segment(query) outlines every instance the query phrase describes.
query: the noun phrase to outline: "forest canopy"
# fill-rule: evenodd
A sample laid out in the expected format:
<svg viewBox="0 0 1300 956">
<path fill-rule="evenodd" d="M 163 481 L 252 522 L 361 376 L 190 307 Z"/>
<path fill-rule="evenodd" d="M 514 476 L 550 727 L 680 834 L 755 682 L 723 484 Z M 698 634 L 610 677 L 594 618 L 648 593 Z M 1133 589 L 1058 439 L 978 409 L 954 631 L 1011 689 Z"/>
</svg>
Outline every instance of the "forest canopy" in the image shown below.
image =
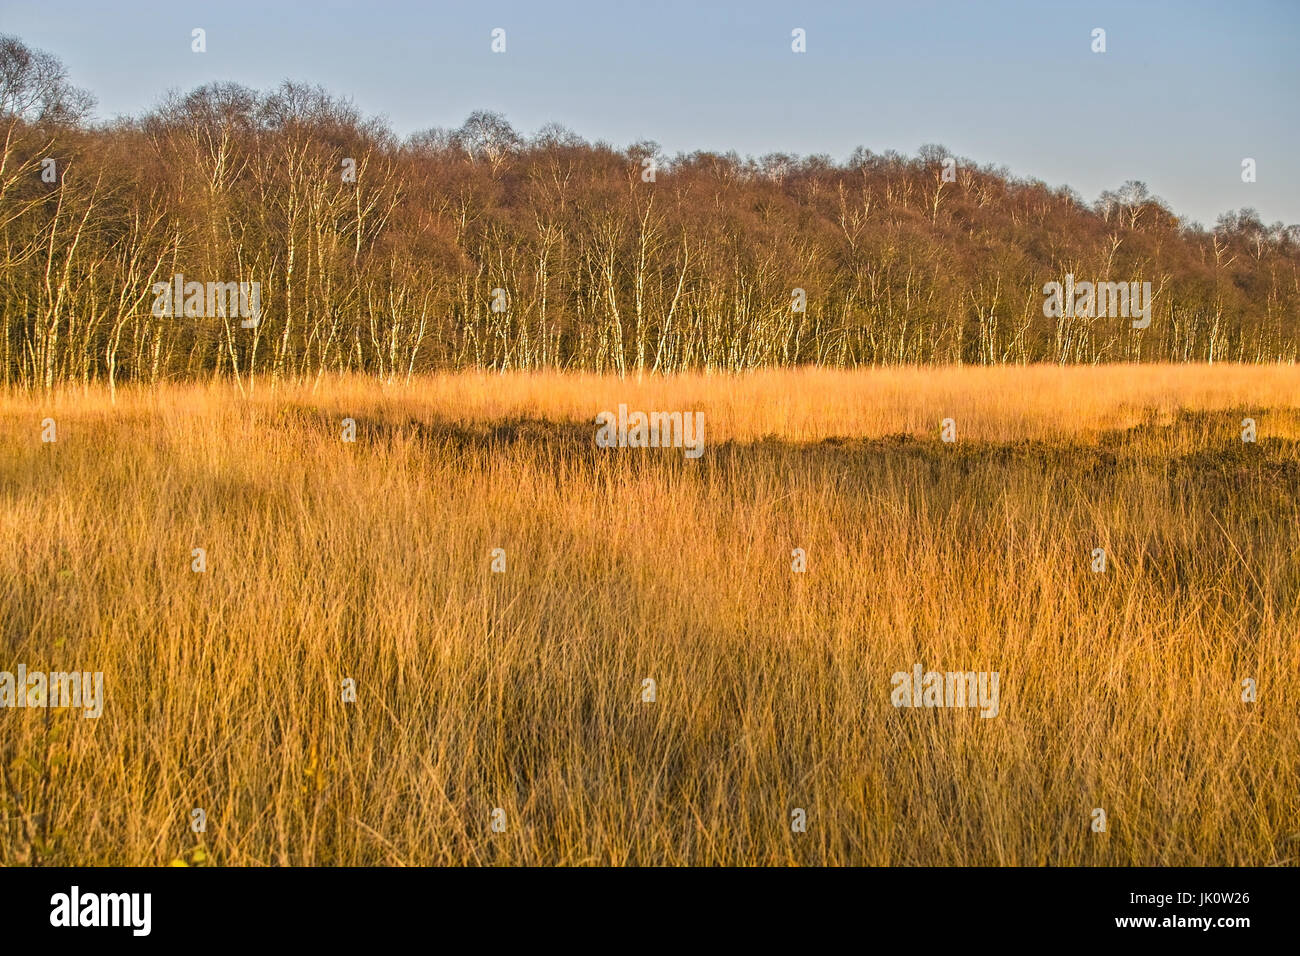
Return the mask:
<svg viewBox="0 0 1300 956">
<path fill-rule="evenodd" d="M 942 363 L 1295 362 L 1300 331 L 1300 226 L 1265 225 L 1250 208 L 1224 214 L 1211 229 L 1183 221 L 1140 181 L 1127 182 L 1089 204 L 1076 193 L 953 156 L 942 145 L 924 145 L 914 157 L 859 148 L 846 161 L 776 154 L 755 158 L 705 152 L 668 156 L 649 140 L 618 149 L 552 124 L 526 136 L 496 112 L 476 111 L 457 129 L 430 129 L 405 138 L 321 88 L 287 82 L 266 93 L 222 82 L 167 97 L 146 116 L 91 122 L 92 96 L 72 86 L 57 58 L 0 36 L 0 226 L 5 250 L 0 272 L 4 384 L 48 389 L 61 382 L 152 382 L 218 375 L 296 377 L 355 371 L 391 380 L 436 368 L 575 369 L 623 374 L 818 364 L 840 366 Z M 1044 284 L 1066 277 L 1152 284 L 1154 320 L 1142 330 L 1113 317 L 1044 316 Z M 234 315 L 155 314 L 156 285 L 183 282 L 259 284 L 261 313 L 251 328 Z"/>
</svg>

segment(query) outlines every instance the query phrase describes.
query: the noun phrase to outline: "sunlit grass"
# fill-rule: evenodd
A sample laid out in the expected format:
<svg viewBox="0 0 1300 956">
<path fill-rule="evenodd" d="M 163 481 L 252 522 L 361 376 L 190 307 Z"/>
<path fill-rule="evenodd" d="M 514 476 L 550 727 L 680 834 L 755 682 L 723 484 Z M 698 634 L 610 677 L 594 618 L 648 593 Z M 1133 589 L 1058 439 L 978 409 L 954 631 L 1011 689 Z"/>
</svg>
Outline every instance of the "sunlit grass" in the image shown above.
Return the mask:
<svg viewBox="0 0 1300 956">
<path fill-rule="evenodd" d="M 1300 369 L 1276 367 L 1108 366 L 766 373 L 627 381 L 586 376 L 453 374 L 386 388 L 363 378 L 240 394 L 228 385 L 0 396 L 0 669 L 103 670 L 109 700 L 98 720 L 62 710 L 0 710 L 0 863 L 519 864 L 1296 864 L 1300 854 Z M 707 451 L 697 462 L 672 449 L 599 450 L 593 442 L 595 413 L 617 407 L 705 411 Z M 893 708 L 889 677 L 919 662 L 931 669 L 1000 672 L 1001 713 Z M 938 441 L 939 419 L 956 420 L 958 443 Z M 1240 442 L 1242 418 L 1257 419 L 1258 443 Z M 790 833 L 792 809 L 807 810 L 808 833 Z M 1108 833 L 1089 832 L 1094 807 L 1106 809 Z M 56 419 L 58 442 L 40 443 L 43 418 Z M 1241 702 L 1242 678 L 1258 681 L 1258 702 Z M 791 572 L 791 549 L 806 549 L 808 572 Z M 1095 547 L 1109 554 L 1104 576 L 1088 568 Z M 491 573 L 491 549 L 506 549 L 507 572 Z M 339 440 L 344 417 L 357 421 L 357 443 Z M 208 571 L 190 571 L 194 547 L 206 548 Z M 357 681 L 357 703 L 341 702 L 342 679 Z M 206 833 L 190 831 L 192 809 L 207 811 Z M 657 681 L 657 702 L 640 702 L 644 678 Z M 508 826 L 494 834 L 490 814 L 499 806 Z"/>
</svg>

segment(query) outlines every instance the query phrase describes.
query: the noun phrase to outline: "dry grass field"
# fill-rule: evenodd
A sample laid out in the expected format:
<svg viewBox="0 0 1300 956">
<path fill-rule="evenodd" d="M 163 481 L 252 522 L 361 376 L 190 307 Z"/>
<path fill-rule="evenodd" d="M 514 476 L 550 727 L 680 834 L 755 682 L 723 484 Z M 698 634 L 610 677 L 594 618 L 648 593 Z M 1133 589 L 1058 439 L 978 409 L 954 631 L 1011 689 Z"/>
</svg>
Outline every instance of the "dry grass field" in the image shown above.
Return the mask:
<svg viewBox="0 0 1300 956">
<path fill-rule="evenodd" d="M 795 371 L 635 380 L 576 376 L 451 374 L 394 386 L 353 378 L 241 393 L 232 385 L 0 394 L 0 670 L 102 671 L 107 699 L 100 718 L 53 707 L 0 710 L 0 864 L 260 865 L 593 864 L 1297 865 L 1300 853 L 1300 368 L 1214 365 Z M 623 403 L 634 409 L 703 410 L 706 447 L 696 461 L 676 449 L 597 448 L 594 416 Z M 1000 674 L 1000 712 L 892 706 L 891 674 L 923 668 Z M 957 442 L 939 441 L 940 419 L 954 419 Z M 1257 420 L 1258 441 L 1240 440 L 1245 417 Z M 55 419 L 58 440 L 41 442 L 43 419 Z M 791 832 L 793 810 L 806 811 L 807 832 Z M 341 441 L 343 418 L 356 421 L 356 442 Z M 1093 548 L 1106 549 L 1106 571 L 1091 570 Z M 192 571 L 193 548 L 206 549 L 206 571 Z M 505 572 L 492 571 L 492 549 L 505 549 Z M 1242 701 L 1244 679 L 1256 681 L 1258 700 Z M 1106 811 L 1106 832 L 1091 830 L 1094 809 Z"/>
</svg>

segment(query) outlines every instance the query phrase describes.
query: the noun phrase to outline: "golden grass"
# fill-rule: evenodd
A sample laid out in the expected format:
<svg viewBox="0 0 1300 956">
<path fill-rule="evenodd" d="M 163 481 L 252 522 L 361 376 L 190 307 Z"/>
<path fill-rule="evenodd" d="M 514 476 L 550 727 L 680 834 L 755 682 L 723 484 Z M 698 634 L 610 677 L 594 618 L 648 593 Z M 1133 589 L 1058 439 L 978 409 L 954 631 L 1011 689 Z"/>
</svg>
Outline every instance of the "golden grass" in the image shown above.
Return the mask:
<svg viewBox="0 0 1300 956">
<path fill-rule="evenodd" d="M 98 720 L 55 709 L 0 709 L 0 863 L 151 864 L 201 854 L 216 864 L 1296 864 L 1300 851 L 1300 368 L 1112 366 L 835 372 L 811 370 L 632 381 L 569 375 L 446 375 L 388 388 L 363 379 L 306 383 L 241 397 L 230 384 L 135 390 L 0 395 L 0 669 L 103 671 L 109 700 Z M 672 449 L 597 449 L 593 416 L 617 407 L 705 411 L 707 451 L 697 462 Z M 1001 713 L 892 707 L 891 674 L 925 668 L 999 672 Z M 957 445 L 937 440 L 942 417 L 957 420 Z M 59 441 L 41 444 L 40 421 L 55 417 Z M 341 418 L 357 420 L 357 443 L 340 442 Z M 1257 444 L 1238 438 L 1245 416 L 1258 420 Z M 1109 553 L 1105 575 L 1089 571 L 1093 547 Z M 791 572 L 791 549 L 806 548 L 808 572 Z M 207 573 L 190 571 L 193 547 L 207 549 Z M 506 549 L 507 572 L 491 573 L 489 551 Z M 1258 681 L 1258 702 L 1241 702 L 1242 678 Z M 791 833 L 792 809 L 807 810 L 808 832 Z M 1106 809 L 1107 833 L 1089 831 L 1094 807 Z M 657 680 L 657 702 L 640 702 L 644 678 Z M 190 831 L 194 807 L 207 811 L 207 832 Z M 345 677 L 357 681 L 357 703 L 340 700 Z M 489 827 L 496 807 L 505 810 L 506 832 Z"/>
</svg>

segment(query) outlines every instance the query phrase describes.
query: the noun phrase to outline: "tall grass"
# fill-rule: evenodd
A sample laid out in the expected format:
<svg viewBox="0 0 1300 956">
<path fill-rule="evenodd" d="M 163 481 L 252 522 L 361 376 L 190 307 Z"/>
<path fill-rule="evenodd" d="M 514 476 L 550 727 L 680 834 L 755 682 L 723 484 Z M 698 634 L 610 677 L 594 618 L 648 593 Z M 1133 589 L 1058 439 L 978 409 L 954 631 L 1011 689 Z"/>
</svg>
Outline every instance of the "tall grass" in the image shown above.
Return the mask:
<svg viewBox="0 0 1300 956">
<path fill-rule="evenodd" d="M 790 372 L 631 380 L 557 375 L 448 375 L 388 389 L 356 378 L 239 394 L 226 385 L 0 397 L 0 669 L 103 671 L 109 700 L 98 720 L 59 709 L 0 709 L 0 863 L 163 864 L 177 858 L 227 864 L 1291 864 L 1300 858 L 1300 370 L 1292 367 L 1124 367 Z M 593 417 L 617 406 L 705 411 L 707 451 L 695 462 L 674 449 L 597 449 Z M 891 675 L 917 663 L 934 670 L 998 671 L 1001 713 L 892 707 Z M 942 417 L 957 421 L 956 445 L 937 440 Z M 1258 443 L 1240 441 L 1242 418 L 1258 420 Z M 56 419 L 58 442 L 39 441 L 43 418 Z M 206 548 L 208 571 L 191 572 L 192 548 Z M 340 441 L 342 418 L 357 421 L 356 444 Z M 791 833 L 793 809 L 807 811 L 807 833 Z M 1096 547 L 1109 554 L 1104 575 L 1089 570 Z M 806 549 L 807 573 L 792 572 L 792 549 Z M 1107 812 L 1107 832 L 1090 831 L 1094 807 Z M 1257 680 L 1258 701 L 1242 703 L 1245 677 Z M 190 830 L 192 809 L 207 811 L 206 832 Z M 491 571 L 491 549 L 505 549 L 506 572 Z M 357 702 L 342 702 L 343 679 L 356 680 Z M 641 702 L 644 679 L 656 680 L 656 702 Z"/>
</svg>

